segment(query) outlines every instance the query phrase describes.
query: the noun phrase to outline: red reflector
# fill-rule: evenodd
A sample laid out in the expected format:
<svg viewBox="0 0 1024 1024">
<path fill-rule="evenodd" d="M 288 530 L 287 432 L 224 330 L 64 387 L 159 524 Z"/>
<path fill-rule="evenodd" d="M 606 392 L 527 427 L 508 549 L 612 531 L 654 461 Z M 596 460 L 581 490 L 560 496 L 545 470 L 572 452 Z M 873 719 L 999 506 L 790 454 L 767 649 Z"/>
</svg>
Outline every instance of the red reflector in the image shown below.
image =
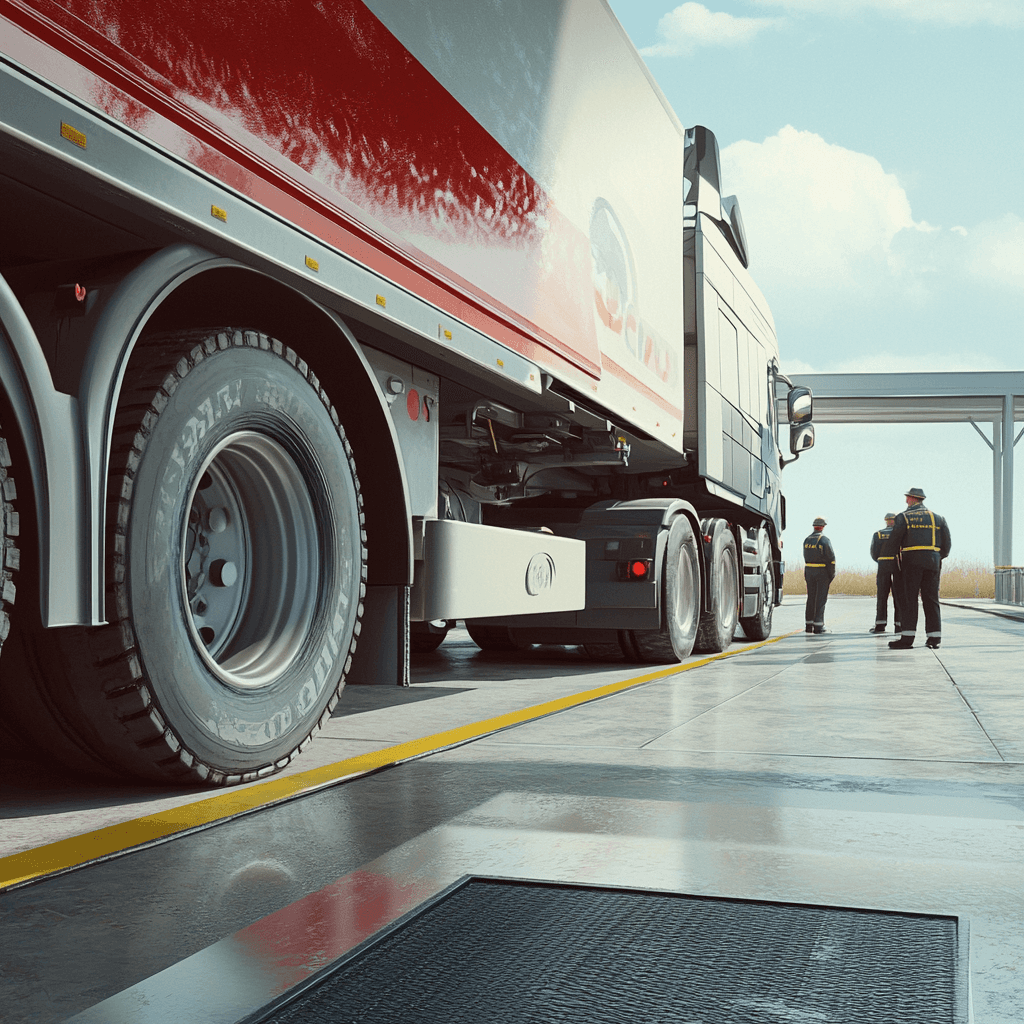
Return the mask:
<svg viewBox="0 0 1024 1024">
<path fill-rule="evenodd" d="M 703 540 L 707 543 L 711 543 L 712 539 L 711 535 L 704 535 Z"/>
<path fill-rule="evenodd" d="M 648 571 L 648 566 L 646 562 L 642 561 L 636 561 L 630 564 L 630 574 L 635 578 L 642 578 L 646 576 Z"/>
<path fill-rule="evenodd" d="M 86 289 L 77 282 L 74 287 L 74 291 L 75 297 L 78 302 L 84 301 L 86 297 Z"/>
</svg>

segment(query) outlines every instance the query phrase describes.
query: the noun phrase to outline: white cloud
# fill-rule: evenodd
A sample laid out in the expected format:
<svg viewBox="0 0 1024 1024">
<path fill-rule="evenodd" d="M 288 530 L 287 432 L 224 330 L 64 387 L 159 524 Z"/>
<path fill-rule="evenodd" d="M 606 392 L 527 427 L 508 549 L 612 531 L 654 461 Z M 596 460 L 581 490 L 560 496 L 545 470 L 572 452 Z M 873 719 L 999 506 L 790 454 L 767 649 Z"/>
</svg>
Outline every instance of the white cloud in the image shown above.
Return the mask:
<svg viewBox="0 0 1024 1024">
<path fill-rule="evenodd" d="M 798 278 L 809 288 L 853 290 L 893 271 L 898 261 L 890 246 L 894 238 L 902 231 L 930 232 L 928 225 L 914 221 L 906 193 L 894 175 L 886 172 L 875 158 L 828 143 L 818 135 L 787 126 L 761 144 L 741 140 L 722 151 L 724 189 L 739 195 L 752 252 L 752 269 L 756 277 L 780 278 L 791 284 Z"/>
<path fill-rule="evenodd" d="M 897 349 L 889 350 L 883 348 L 868 355 L 860 355 L 854 358 L 828 362 L 827 367 L 796 358 L 784 358 L 784 370 L 787 375 L 827 373 L 853 374 L 868 373 L 918 373 L 921 369 L 921 359 L 918 353 L 903 353 Z M 981 371 L 1001 372 L 1007 369 L 1001 360 L 977 353 L 931 353 L 927 355 L 929 372 L 963 373 Z"/>
<path fill-rule="evenodd" d="M 1024 219 L 1012 212 L 972 225 L 936 227 L 914 217 L 907 191 L 874 157 L 829 143 L 817 134 L 787 126 L 762 142 L 740 141 L 722 149 L 723 189 L 739 196 L 751 254 L 751 273 L 771 305 L 788 366 L 796 358 L 825 370 L 859 372 L 855 359 L 864 358 L 877 371 L 897 372 L 925 366 L 935 370 L 1002 369 L 1021 366 L 1021 350 L 1016 329 L 1024 283 Z M 978 355 L 987 350 L 991 363 Z"/>
<path fill-rule="evenodd" d="M 905 300 L 926 302 L 940 282 L 962 281 L 967 277 L 1013 292 L 1024 290 L 1024 220 L 1012 212 L 969 228 L 959 225 L 944 230 L 914 219 L 906 189 L 874 157 L 826 142 L 820 135 L 787 126 L 760 144 L 742 140 L 722 150 L 724 190 L 739 195 L 750 244 L 752 271 L 763 288 L 801 289 L 805 292 L 822 291 L 832 296 L 860 292 L 877 294 L 881 287 L 896 288 Z"/>
<path fill-rule="evenodd" d="M 966 234 L 968 253 L 967 269 L 975 277 L 990 283 L 1024 291 L 1024 220 L 1013 214 L 1007 214 L 998 220 L 985 222 Z"/>
<path fill-rule="evenodd" d="M 1024 4 L 1019 0 L 753 0 L 758 6 L 780 8 L 794 12 L 818 13 L 844 17 L 872 11 L 893 17 L 901 17 L 918 22 L 934 22 L 957 26 L 984 24 L 1006 27 L 1024 27 Z"/>
<path fill-rule="evenodd" d="M 776 27 L 782 23 L 782 19 L 737 17 L 721 12 L 713 12 L 697 2 L 685 2 L 660 18 L 658 26 L 659 43 L 639 50 L 643 56 L 673 56 L 688 55 L 701 46 L 732 46 L 749 42 L 757 33 L 766 28 Z"/>
</svg>

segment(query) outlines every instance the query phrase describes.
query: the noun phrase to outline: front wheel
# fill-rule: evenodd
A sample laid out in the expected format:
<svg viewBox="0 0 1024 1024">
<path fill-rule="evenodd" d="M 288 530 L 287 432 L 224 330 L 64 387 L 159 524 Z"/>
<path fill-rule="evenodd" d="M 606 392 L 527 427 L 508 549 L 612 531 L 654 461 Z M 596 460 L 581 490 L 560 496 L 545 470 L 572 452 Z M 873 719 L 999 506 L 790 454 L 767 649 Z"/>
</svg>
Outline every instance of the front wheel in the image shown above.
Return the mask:
<svg viewBox="0 0 1024 1024">
<path fill-rule="evenodd" d="M 768 639 L 771 635 L 773 614 L 775 602 L 775 581 L 770 549 L 765 537 L 760 550 L 762 566 L 759 578 L 758 609 L 754 616 L 740 619 L 740 623 L 746 636 L 751 640 L 760 641 Z"/>
<path fill-rule="evenodd" d="M 151 338 L 137 354 L 147 361 L 125 388 L 116 418 L 108 498 L 108 627 L 54 631 L 64 670 L 46 669 L 54 708 L 82 751 L 107 768 L 144 777 L 226 784 L 261 777 L 281 769 L 331 715 L 351 662 L 365 591 L 365 542 L 360 491 L 350 448 L 330 400 L 304 362 L 280 342 L 254 331 L 228 331 L 216 334 Z"/>
<path fill-rule="evenodd" d="M 14 506 L 17 495 L 15 481 L 10 471 L 12 461 L 6 439 L 0 433 L 0 648 L 6 639 L 10 628 L 9 611 L 15 600 L 16 588 L 14 578 L 15 571 L 20 567 L 20 554 L 17 538 L 19 534 L 19 516 Z"/>
</svg>

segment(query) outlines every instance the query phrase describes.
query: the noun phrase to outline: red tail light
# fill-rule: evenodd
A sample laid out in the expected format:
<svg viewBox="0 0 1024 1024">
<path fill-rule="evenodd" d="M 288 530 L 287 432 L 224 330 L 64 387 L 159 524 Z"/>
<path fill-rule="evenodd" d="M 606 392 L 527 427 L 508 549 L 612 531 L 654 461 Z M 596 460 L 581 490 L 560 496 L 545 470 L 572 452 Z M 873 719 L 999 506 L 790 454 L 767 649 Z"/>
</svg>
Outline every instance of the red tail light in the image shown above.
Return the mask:
<svg viewBox="0 0 1024 1024">
<path fill-rule="evenodd" d="M 631 581 L 647 581 L 653 576 L 652 559 L 635 559 L 627 562 L 621 562 L 617 564 L 617 574 L 620 579 Z"/>
</svg>

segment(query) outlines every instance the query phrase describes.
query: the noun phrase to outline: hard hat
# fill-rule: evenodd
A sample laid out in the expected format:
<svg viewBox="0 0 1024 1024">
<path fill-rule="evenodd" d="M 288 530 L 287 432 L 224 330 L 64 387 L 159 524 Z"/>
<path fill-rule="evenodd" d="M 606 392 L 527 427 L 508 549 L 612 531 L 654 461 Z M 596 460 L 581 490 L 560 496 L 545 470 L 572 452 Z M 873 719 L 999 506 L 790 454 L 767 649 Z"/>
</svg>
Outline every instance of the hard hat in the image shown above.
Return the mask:
<svg viewBox="0 0 1024 1024">
<path fill-rule="evenodd" d="M 815 518 L 812 525 L 815 527 L 823 527 L 827 525 L 827 521 L 823 517 Z"/>
<path fill-rule="evenodd" d="M 894 520 L 896 517 L 895 513 L 890 512 L 885 514 L 884 518 L 886 521 L 890 520 Z"/>
</svg>

